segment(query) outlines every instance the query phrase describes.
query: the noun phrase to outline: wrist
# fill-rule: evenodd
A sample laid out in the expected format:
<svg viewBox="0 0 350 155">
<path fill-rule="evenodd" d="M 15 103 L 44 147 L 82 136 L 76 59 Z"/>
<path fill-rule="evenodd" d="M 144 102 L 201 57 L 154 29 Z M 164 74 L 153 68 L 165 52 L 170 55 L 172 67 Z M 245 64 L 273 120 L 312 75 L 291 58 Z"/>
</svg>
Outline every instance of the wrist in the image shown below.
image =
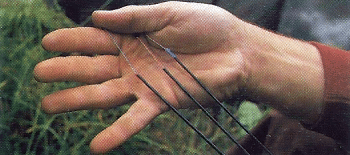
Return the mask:
<svg viewBox="0 0 350 155">
<path fill-rule="evenodd" d="M 317 121 L 322 109 L 322 105 L 324 81 L 322 61 L 318 50 L 313 46 L 311 44 L 272 33 L 252 25 L 246 23 L 242 32 L 244 32 L 241 48 L 243 55 L 246 60 L 246 67 L 248 68 L 249 74 L 246 85 L 246 89 L 248 94 L 248 99 L 257 102 L 266 103 L 287 115 L 304 121 L 307 123 L 312 123 Z"/>
</svg>

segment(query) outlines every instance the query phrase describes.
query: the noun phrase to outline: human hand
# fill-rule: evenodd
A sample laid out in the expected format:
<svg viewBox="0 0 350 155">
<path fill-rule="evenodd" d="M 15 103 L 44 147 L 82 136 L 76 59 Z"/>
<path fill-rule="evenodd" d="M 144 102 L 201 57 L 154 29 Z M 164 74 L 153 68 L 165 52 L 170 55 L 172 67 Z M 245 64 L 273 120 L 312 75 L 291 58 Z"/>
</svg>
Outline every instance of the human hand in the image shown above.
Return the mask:
<svg viewBox="0 0 350 155">
<path fill-rule="evenodd" d="M 177 108 L 186 108 L 194 106 L 193 102 L 180 90 L 158 66 L 139 41 L 132 34 L 137 33 L 145 33 L 164 46 L 173 50 L 188 68 L 222 101 L 234 99 L 244 90 L 247 99 L 257 102 L 267 103 L 287 115 L 311 123 L 316 122 L 322 109 L 323 79 L 323 69 L 319 54 L 316 48 L 307 43 L 277 35 L 240 20 L 226 11 L 215 6 L 203 4 L 179 2 L 167 2 L 154 5 L 144 6 L 129 6 L 113 11 L 94 12 L 92 18 L 95 25 L 113 32 L 118 44 L 126 54 L 140 74 L 168 100 Z M 157 116 L 168 110 L 167 106 L 137 78 L 125 61 L 121 56 L 114 56 L 119 52 L 113 44 L 111 39 L 106 31 L 94 28 L 76 28 L 58 30 L 47 35 L 43 40 L 43 47 L 51 51 L 70 52 L 81 52 L 99 54 L 103 55 L 93 57 L 75 56 L 53 58 L 40 63 L 36 67 L 34 72 L 37 79 L 42 82 L 75 81 L 88 83 L 89 85 L 60 91 L 45 97 L 42 102 L 43 109 L 49 113 L 58 113 L 84 109 L 109 108 L 123 105 L 127 103 L 134 102 L 128 111 L 109 127 L 97 135 L 91 143 L 91 151 L 97 153 L 105 152 L 119 145 L 141 130 Z M 157 55 L 159 59 L 168 69 L 190 92 L 201 103 L 205 106 L 213 106 L 213 100 L 176 64 L 172 58 L 156 45 L 149 42 L 150 49 Z"/>
<path fill-rule="evenodd" d="M 211 5 L 191 3 L 167 2 L 161 4 L 146 6 L 130 6 L 113 11 L 104 12 L 95 12 L 92 17 L 95 25 L 115 32 L 114 36 L 121 47 L 138 71 L 168 100 L 177 108 L 186 108 L 194 106 L 193 102 L 173 83 L 157 65 L 142 45 L 132 34 L 137 33 L 145 33 L 164 46 L 173 50 L 198 78 L 210 88 L 221 101 L 231 99 L 238 95 L 238 90 L 243 86 L 246 75 L 245 65 L 241 52 L 235 50 L 239 46 L 236 42 L 239 38 L 238 32 L 240 27 L 236 25 L 242 22 L 231 14 L 222 9 Z M 135 76 L 122 56 L 114 56 L 119 52 L 113 44 L 111 39 L 106 31 L 94 28 L 76 28 L 58 30 L 47 35 L 43 40 L 43 47 L 50 51 L 69 52 L 81 52 L 99 54 L 103 55 L 93 57 L 75 56 L 53 58 L 42 62 L 37 65 L 34 72 L 37 80 L 42 82 L 73 81 L 88 83 L 88 85 L 60 91 L 45 97 L 42 101 L 42 108 L 49 113 L 58 113 L 83 109 L 110 108 L 123 105 L 127 103 L 134 102 L 128 111 L 109 127 L 96 136 L 91 143 L 91 151 L 97 153 L 105 152 L 119 145 L 138 132 L 151 122 L 158 115 L 168 110 L 167 106 Z M 196 84 L 192 78 L 187 74 L 161 49 L 152 43 L 149 46 L 167 68 L 193 95 L 201 103 L 205 106 L 213 106 L 214 101 Z"/>
</svg>

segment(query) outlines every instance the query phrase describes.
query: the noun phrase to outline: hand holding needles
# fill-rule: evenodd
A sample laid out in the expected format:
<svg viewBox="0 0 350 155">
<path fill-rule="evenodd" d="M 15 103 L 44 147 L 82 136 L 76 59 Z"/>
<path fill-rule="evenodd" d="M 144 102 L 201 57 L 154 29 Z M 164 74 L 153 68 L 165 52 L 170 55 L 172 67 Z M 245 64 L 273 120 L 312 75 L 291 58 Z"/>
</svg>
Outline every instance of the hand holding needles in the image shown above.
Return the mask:
<svg viewBox="0 0 350 155">
<path fill-rule="evenodd" d="M 160 114 L 169 109 L 147 86 L 140 81 L 140 77 L 136 76 L 133 70 L 137 70 L 150 84 L 177 108 L 193 107 L 192 102 L 171 80 L 162 70 L 158 70 L 157 65 L 152 59 L 152 57 L 144 57 L 145 49 L 135 37 L 126 35 L 113 35 L 116 41 L 135 67 L 131 68 L 124 59 L 121 53 L 119 56 L 109 55 L 105 55 L 94 57 L 72 57 L 54 58 L 43 62 L 37 65 L 35 72 L 38 80 L 47 82 L 58 81 L 77 81 L 81 82 L 88 78 L 90 85 L 59 91 L 44 98 L 42 104 L 43 109 L 49 113 L 58 113 L 75 110 L 97 108 L 109 108 L 122 105 L 129 102 L 134 102 L 130 109 L 110 127 L 101 132 L 91 143 L 92 151 L 97 152 L 105 152 L 119 145 L 130 137 L 138 132 L 144 127 L 153 119 Z M 117 54 L 118 50 L 111 42 L 110 36 L 105 31 L 92 28 L 75 28 L 55 31 L 45 37 L 43 43 L 45 48 L 56 51 L 91 51 L 98 53 L 98 49 L 103 49 L 100 54 L 107 53 L 109 54 L 113 53 Z M 199 99 L 201 103 L 205 103 L 205 106 L 210 106 L 212 101 L 207 94 L 207 98 L 200 97 L 205 91 L 199 89 L 198 85 L 193 85 L 189 75 L 185 76 L 179 76 L 182 83 L 192 92 L 197 89 L 201 91 L 196 92 L 195 97 Z M 96 46 L 92 46 L 71 40 L 74 36 L 79 37 L 79 39 L 92 41 L 91 44 L 99 44 Z M 59 46 L 63 44 L 75 44 L 68 47 Z M 180 75 L 176 70 L 171 69 L 173 74 Z M 166 54 L 161 48 L 159 52 Z M 202 64 L 205 59 L 197 63 Z M 137 58 L 142 56 L 142 60 Z M 183 83 L 183 79 L 188 82 Z M 101 83 L 102 79 L 106 81 Z M 173 59 L 169 56 L 168 59 Z"/>
<path fill-rule="evenodd" d="M 256 97 L 261 100 L 283 110 L 284 106 L 280 106 L 275 99 L 285 100 L 289 103 L 295 99 L 282 92 L 272 92 L 270 85 L 277 87 L 284 85 L 273 85 L 274 81 L 264 81 L 266 85 L 260 85 L 260 81 L 268 79 L 261 77 L 262 74 L 255 75 L 252 81 L 252 74 L 257 70 L 250 58 L 258 58 L 251 54 L 260 54 L 273 51 L 269 47 L 284 48 L 275 44 L 276 40 L 289 40 L 244 22 L 222 9 L 211 5 L 179 2 L 168 2 L 160 4 L 145 6 L 131 6 L 112 11 L 99 11 L 94 13 L 92 18 L 95 25 L 113 32 L 113 35 L 104 30 L 93 28 L 78 28 L 57 30 L 45 36 L 43 40 L 43 47 L 50 51 L 69 52 L 80 52 L 101 54 L 95 57 L 74 56 L 54 58 L 39 63 L 34 70 L 36 79 L 43 82 L 70 81 L 84 82 L 90 84 L 83 86 L 60 91 L 45 97 L 42 102 L 42 108 L 49 113 L 58 113 L 85 109 L 110 108 L 133 102 L 129 110 L 113 124 L 95 137 L 91 143 L 91 152 L 100 153 L 106 152 L 116 147 L 141 130 L 160 114 L 170 109 L 185 108 L 196 106 L 195 101 L 184 92 L 188 92 L 203 106 L 214 106 L 222 101 L 236 99 L 241 94 L 240 90 L 245 90 L 252 94 L 250 97 Z M 147 33 L 149 46 L 143 46 L 147 44 L 132 36 L 136 33 Z M 303 111 L 300 118 L 309 118 L 314 112 Z M 153 53 L 161 64 L 157 63 L 149 53 L 147 47 Z M 289 69 L 282 69 L 272 73 L 280 73 Z M 275 66 L 266 66 L 267 71 Z M 280 74 L 272 76 L 286 75 L 295 76 L 288 74 Z M 124 54 L 116 56 L 122 50 Z M 166 65 L 166 69 L 158 68 Z M 171 106 L 164 104 L 166 100 Z M 266 40 L 267 35 L 272 41 Z M 157 44 L 165 47 L 159 48 Z M 306 99 L 313 97 L 309 95 Z M 305 99 L 304 95 L 299 97 Z M 110 38 L 114 38 L 113 43 Z M 291 41 L 293 45 L 297 43 Z M 272 46 L 264 46 L 268 44 Z"/>
</svg>

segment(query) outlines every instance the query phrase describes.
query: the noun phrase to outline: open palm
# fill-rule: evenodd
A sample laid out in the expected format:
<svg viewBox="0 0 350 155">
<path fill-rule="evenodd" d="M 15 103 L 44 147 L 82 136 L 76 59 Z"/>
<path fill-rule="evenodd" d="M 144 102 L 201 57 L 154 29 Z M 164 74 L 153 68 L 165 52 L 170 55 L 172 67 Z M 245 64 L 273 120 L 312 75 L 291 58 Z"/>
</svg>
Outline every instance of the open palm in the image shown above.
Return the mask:
<svg viewBox="0 0 350 155">
<path fill-rule="evenodd" d="M 146 6 L 129 6 L 113 11 L 101 11 L 93 13 L 93 20 L 96 26 L 114 32 L 113 37 L 139 73 L 169 101 L 177 108 L 187 108 L 195 105 L 165 73 L 157 63 L 150 55 L 147 50 L 133 34 L 137 33 L 146 34 L 164 46 L 173 50 L 188 68 L 204 83 L 211 89 L 220 100 L 228 100 L 238 94 L 238 89 L 242 88 L 245 75 L 244 62 L 241 53 L 236 50 L 239 46 L 235 41 L 239 36 L 235 25 L 238 20 L 234 16 L 222 9 L 211 5 L 176 2 L 166 2 L 161 4 Z M 119 145 L 142 129 L 160 114 L 168 110 L 167 106 L 135 76 L 130 67 L 121 55 L 116 56 L 119 52 L 110 37 L 107 31 L 95 28 L 74 28 L 57 30 L 47 35 L 43 40 L 43 47 L 51 51 L 68 52 L 81 52 L 99 54 L 93 57 L 79 56 L 57 57 L 39 63 L 35 69 L 35 75 L 38 80 L 43 82 L 74 81 L 87 83 L 88 85 L 60 91 L 45 97 L 42 102 L 43 109 L 49 113 L 58 113 L 83 109 L 110 108 L 133 102 L 129 110 L 113 124 L 95 137 L 91 144 L 92 152 L 105 152 Z M 162 49 L 148 39 L 141 35 L 140 39 L 147 43 L 147 47 L 155 54 L 160 61 L 192 94 L 197 100 L 205 106 L 211 106 L 213 102 L 209 97 L 179 65 Z"/>
</svg>

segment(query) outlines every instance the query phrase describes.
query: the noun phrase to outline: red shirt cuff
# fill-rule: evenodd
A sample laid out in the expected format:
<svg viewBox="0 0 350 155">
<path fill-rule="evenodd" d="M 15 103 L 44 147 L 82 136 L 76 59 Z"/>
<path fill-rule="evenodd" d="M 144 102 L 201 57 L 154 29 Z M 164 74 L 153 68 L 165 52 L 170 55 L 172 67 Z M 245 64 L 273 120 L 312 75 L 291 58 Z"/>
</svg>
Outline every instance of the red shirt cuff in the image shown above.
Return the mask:
<svg viewBox="0 0 350 155">
<path fill-rule="evenodd" d="M 324 94 L 324 108 L 323 113 L 320 117 L 319 122 L 312 127 L 311 130 L 321 133 L 334 139 L 339 143 L 339 145 L 349 151 L 350 149 L 350 52 L 320 44 L 321 43 L 311 42 L 311 44 L 317 47 L 320 53 L 323 64 L 324 70 L 325 85 Z"/>
<path fill-rule="evenodd" d="M 331 101 L 333 100 L 345 102 L 349 103 L 350 93 L 350 52 L 349 52 L 339 49 L 332 47 L 327 46 L 319 43 L 313 42 L 311 42 L 311 44 L 317 47 L 320 53 L 322 59 L 324 70 L 325 83 L 324 100 L 327 101 Z"/>
</svg>

